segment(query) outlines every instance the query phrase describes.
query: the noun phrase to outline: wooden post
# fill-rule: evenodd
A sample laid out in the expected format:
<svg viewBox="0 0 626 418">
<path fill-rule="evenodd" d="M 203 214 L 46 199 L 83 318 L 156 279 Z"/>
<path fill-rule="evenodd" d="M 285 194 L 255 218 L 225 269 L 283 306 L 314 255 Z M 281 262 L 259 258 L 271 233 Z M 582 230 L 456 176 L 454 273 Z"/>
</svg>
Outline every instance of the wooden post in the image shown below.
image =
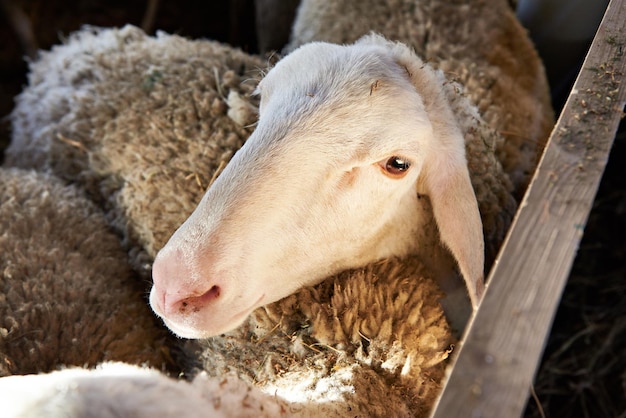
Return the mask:
<svg viewBox="0 0 626 418">
<path fill-rule="evenodd" d="M 552 321 L 571 268 L 620 120 L 624 115 L 626 90 L 626 0 L 611 0 L 570 95 L 548 142 L 542 158 L 490 276 L 484 298 L 467 329 L 460 349 L 451 368 L 446 385 L 432 414 L 433 418 L 473 417 L 511 418 L 520 416 L 523 412 Z"/>
</svg>

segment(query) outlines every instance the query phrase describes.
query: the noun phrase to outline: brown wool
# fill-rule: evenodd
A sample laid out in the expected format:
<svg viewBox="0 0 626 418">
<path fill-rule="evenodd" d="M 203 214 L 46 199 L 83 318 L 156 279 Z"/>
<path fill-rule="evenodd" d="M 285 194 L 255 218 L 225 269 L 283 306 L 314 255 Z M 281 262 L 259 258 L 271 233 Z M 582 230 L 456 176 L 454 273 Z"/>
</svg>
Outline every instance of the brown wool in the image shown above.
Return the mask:
<svg viewBox="0 0 626 418">
<path fill-rule="evenodd" d="M 155 320 L 146 303 L 144 285 L 131 269 L 117 237 L 105 223 L 104 214 L 75 187 L 65 185 L 54 176 L 24 170 L 0 168 L 0 301 L 0 376 L 53 371 L 62 366 L 93 366 L 103 361 L 122 361 L 133 364 L 148 364 L 159 369 L 171 369 L 174 365 L 167 348 L 168 334 Z"/>
</svg>

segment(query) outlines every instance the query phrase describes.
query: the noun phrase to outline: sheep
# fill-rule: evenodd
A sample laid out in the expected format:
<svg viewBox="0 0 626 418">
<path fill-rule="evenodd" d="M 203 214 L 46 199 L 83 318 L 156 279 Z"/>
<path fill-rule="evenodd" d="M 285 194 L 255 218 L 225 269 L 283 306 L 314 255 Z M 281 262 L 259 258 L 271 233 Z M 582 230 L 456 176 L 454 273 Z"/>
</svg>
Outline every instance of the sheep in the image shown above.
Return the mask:
<svg viewBox="0 0 626 418">
<path fill-rule="evenodd" d="M 410 164 L 417 166 L 401 185 L 416 183 L 419 171 L 423 168 L 417 191 L 429 198 L 442 243 L 450 250 L 466 283 L 472 306 L 476 308 L 482 292 L 484 266 L 480 218 L 468 179 L 455 168 L 465 166 L 465 159 L 456 150 L 464 148 L 459 129 L 443 123 L 454 118 L 441 88 L 442 78 L 422 76 L 426 64 L 373 36 L 344 47 L 309 42 L 314 41 L 351 42 L 371 29 L 400 40 L 408 34 L 401 31 L 410 26 L 409 41 L 424 40 L 422 55 L 446 72 L 456 73 L 487 122 L 505 138 L 496 143 L 496 152 L 513 184 L 513 190 L 519 197 L 527 184 L 553 120 L 545 74 L 535 50 L 507 2 L 467 4 L 435 4 L 384 2 L 355 6 L 354 2 L 302 1 L 294 27 L 290 54 L 276 65 L 260 83 L 260 118 L 255 132 L 225 170 L 189 219 L 180 227 L 154 260 L 151 306 L 178 335 L 197 338 L 218 334 L 239 324 L 253 309 L 285 296 L 305 283 L 313 283 L 338 271 L 388 256 L 418 252 L 438 260 L 428 267 L 444 264 L 425 243 L 437 241 L 434 234 L 424 233 L 419 217 L 406 209 L 420 207 L 409 187 L 392 192 L 364 169 L 380 165 L 393 177 L 403 177 Z M 397 91 L 407 94 L 411 88 L 391 80 L 403 66 L 424 104 L 420 111 L 401 113 L 399 106 L 410 107 Z M 426 132 L 431 128 L 436 141 L 421 142 L 411 151 L 405 149 L 409 130 Z M 401 105 L 368 105 L 386 93 L 376 91 L 381 77 L 383 85 L 399 86 L 391 94 Z M 389 51 L 387 61 L 395 61 L 396 74 L 373 67 L 382 54 L 367 46 L 369 42 Z M 471 37 L 475 24 L 487 26 L 490 43 L 480 36 Z M 301 167 L 308 176 L 292 180 Z M 419 117 L 429 121 L 424 126 L 417 123 Z M 294 260 L 307 260 L 306 264 L 290 264 Z M 246 224 L 245 237 L 237 231 Z M 384 137 L 384 141 L 373 141 L 371 137 Z M 313 199 L 304 195 L 314 189 Z M 385 205 L 403 210 L 385 210 Z M 369 83 L 369 100 L 364 98 Z M 425 116 L 415 116 L 425 108 Z M 387 137 L 399 138 L 397 144 Z"/>
<path fill-rule="evenodd" d="M 119 29 L 86 28 L 32 63 L 29 85 L 19 97 L 12 118 L 14 137 L 6 159 L 7 165 L 38 168 L 80 185 L 107 213 L 107 219 L 121 235 L 135 268 L 146 277 L 153 259 L 177 226 L 192 213 L 210 183 L 210 190 L 222 188 L 246 154 L 258 152 L 252 137 L 241 147 L 252 132 L 259 100 L 251 95 L 258 83 L 254 75 L 267 64 L 261 59 L 210 41 L 190 41 L 163 33 L 151 38 L 129 26 Z M 423 254 L 415 263 L 406 258 L 349 272 L 355 279 L 335 275 L 311 288 L 310 278 L 296 278 L 303 289 L 282 300 L 253 311 L 238 329 L 205 341 L 181 341 L 190 374 L 196 366 L 219 377 L 228 369 L 250 384 L 264 384 L 267 390 L 281 391 L 286 398 L 295 381 L 307 381 L 305 376 L 339 389 L 338 404 L 319 402 L 323 386 L 296 389 L 313 403 L 345 412 L 344 405 L 370 416 L 394 406 L 398 416 L 416 414 L 428 409 L 429 403 L 423 396 L 436 394 L 453 338 L 439 305 L 437 286 L 426 278 L 448 275 L 455 263 L 440 245 L 431 196 L 422 192 L 417 200 L 418 225 L 408 228 L 420 232 Z M 381 53 L 380 63 L 390 62 L 394 53 L 405 60 L 408 68 L 380 67 L 407 88 L 409 98 L 425 93 L 411 88 L 409 79 L 422 76 L 434 82 L 425 96 L 438 102 L 455 137 L 456 150 L 451 153 L 467 186 L 467 167 L 474 191 L 465 186 L 464 194 L 472 200 L 473 250 L 479 249 L 484 235 L 488 259 L 494 255 L 515 210 L 512 185 L 496 157 L 495 145 L 502 140 L 498 132 L 484 121 L 458 85 L 423 63 L 406 47 L 373 35 L 346 47 L 315 43 L 312 47 L 343 51 L 372 50 Z M 267 99 L 272 77 L 290 65 L 287 57 L 266 77 L 266 84 L 260 86 L 262 118 L 268 118 L 267 109 L 279 107 L 276 92 Z M 427 170 L 428 161 L 403 161 L 399 158 L 389 164 L 405 180 Z M 366 84 L 365 100 L 384 100 L 383 94 L 394 85 L 375 79 Z M 480 287 L 481 263 L 473 258 L 462 263 Z M 410 124 L 437 124 L 437 119 L 423 109 L 421 119 Z M 434 289 L 428 298 L 414 287 L 425 284 Z M 381 394 L 366 406 L 361 393 Z M 345 267 L 331 266 L 324 274 L 338 273 Z M 258 122 L 259 137 L 269 124 Z M 423 265 L 423 270 L 405 271 L 415 264 Z M 317 190 L 308 190 L 312 198 L 321 197 Z M 236 359 L 241 350 L 247 353 L 242 362 Z M 258 180 L 248 174 L 250 184 L 259 185 Z M 345 289 L 345 300 L 333 298 Z M 225 165 L 240 146 L 232 164 Z M 427 187 L 426 181 L 410 187 Z M 473 205 L 481 209 L 479 220 Z"/>
<path fill-rule="evenodd" d="M 153 39 L 132 26 L 116 30 L 88 28 L 70 37 L 66 45 L 58 46 L 31 65 L 30 85 L 18 98 L 12 118 L 15 138 L 7 151 L 7 164 L 51 171 L 66 180 L 81 183 L 94 198 L 107 209 L 111 223 L 124 237 L 124 244 L 130 249 L 133 266 L 147 275 L 156 252 L 163 247 L 171 232 L 191 213 L 205 189 L 252 131 L 257 102 L 249 97 L 257 82 L 240 83 L 241 78 L 263 67 L 264 61 L 210 41 L 189 41 L 162 33 Z M 484 122 L 456 85 L 430 69 L 417 71 L 422 62 L 406 48 L 372 36 L 346 50 L 379 51 L 380 55 L 402 53 L 408 67 L 430 79 L 434 96 L 448 118 L 459 124 L 450 128 L 457 139 L 452 161 L 465 181 L 463 209 L 472 222 L 456 222 L 472 233 L 465 235 L 449 230 L 444 240 L 458 259 L 476 306 L 482 283 L 482 236 L 474 195 L 468 184 L 459 127 L 465 138 L 466 153 L 481 214 L 489 265 L 516 209 L 509 180 L 492 151 L 500 135 Z M 224 317 L 222 326 L 202 333 L 216 334 L 239 324 L 253 307 L 270 302 L 345 268 L 356 267 L 389 255 L 407 255 L 418 242 L 435 277 L 449 276 L 454 264 L 438 241 L 429 192 L 405 196 L 405 225 L 390 223 L 405 240 L 389 234 L 382 247 L 352 258 L 348 264 L 345 260 L 311 258 L 301 250 L 308 263 L 290 262 L 284 268 L 307 267 L 308 272 L 264 272 L 282 278 L 269 298 L 258 293 L 234 322 Z M 363 242 L 356 229 L 340 241 L 341 230 L 333 231 L 324 244 L 337 240 L 337 249 L 360 250 L 350 241 Z M 329 234 L 316 226 L 342 224 L 329 219 L 311 223 L 301 218 L 298 234 L 301 245 L 304 233 Z M 236 170 L 229 163 L 209 190 L 209 195 L 221 191 Z M 384 101 L 386 84 L 370 84 L 366 88 L 366 96 Z M 262 231 L 278 219 L 280 210 L 290 212 L 290 205 L 282 205 L 248 243 L 262 238 Z M 163 292 L 163 262 L 168 250 L 155 263 L 157 290 Z M 404 73 L 392 75 L 407 89 L 407 97 L 420 100 Z M 404 180 L 388 184 L 409 184 L 421 168 L 419 160 Z M 262 251 L 255 252 L 248 265 L 259 263 L 263 252 L 273 248 L 261 243 Z M 239 162 L 255 148 L 253 143 L 237 153 Z M 274 231 L 270 237 L 278 242 L 289 235 Z M 353 211 L 333 217 L 347 222 L 353 215 Z M 319 199 L 318 191 L 301 189 L 313 199 Z M 256 130 L 257 139 L 268 125 L 262 121 Z M 279 184 L 278 173 L 262 187 Z M 153 306 L 162 312 L 158 305 L 160 297 L 153 296 Z M 361 220 L 354 219 L 351 224 L 361 228 Z M 425 126 L 431 123 L 421 110 Z M 282 256 L 275 245 L 273 256 Z M 295 248 L 283 240 L 280 246 Z M 308 243 L 311 255 L 318 253 Z M 383 70 L 393 74 L 397 67 Z M 186 303 L 184 294 L 177 303 Z M 401 158 L 389 163 L 402 164 Z M 403 217 L 400 212 L 388 216 Z M 291 182 L 294 187 L 305 182 Z M 416 223 L 407 226 L 411 217 Z M 233 246 L 243 241 L 234 239 Z"/>
<path fill-rule="evenodd" d="M 256 116 L 256 106 L 240 97 L 249 97 L 256 83 L 246 83 L 246 77 L 254 77 L 266 65 L 265 61 L 216 42 L 206 41 L 191 42 L 181 37 L 160 33 L 150 38 L 137 28 L 129 25 L 119 29 L 104 29 L 87 26 L 69 37 L 65 45 L 56 46 L 49 52 L 40 52 L 39 59 L 30 65 L 29 86 L 18 96 L 12 116 L 12 141 L 5 153 L 6 165 L 50 171 L 66 181 L 81 184 L 98 204 L 106 208 L 111 225 L 124 236 L 124 245 L 131 249 L 131 263 L 145 278 L 149 277 L 152 258 L 170 236 L 175 225 L 182 223 L 195 206 L 211 181 L 249 135 Z"/>
<path fill-rule="evenodd" d="M 130 268 L 118 238 L 109 229 L 100 210 L 77 187 L 66 186 L 52 175 L 17 169 L 0 168 L 0 376 L 49 371 L 63 365 L 94 365 L 107 359 L 137 364 L 147 363 L 159 369 L 176 370 L 169 349 L 171 339 L 155 320 L 146 305 L 145 289 Z"/>
<path fill-rule="evenodd" d="M 554 118 L 546 75 L 540 59 L 526 31 L 519 22 L 508 0 L 447 1 L 385 0 L 360 1 L 350 0 L 301 0 L 293 26 L 290 40 L 284 51 L 289 52 L 300 46 L 313 41 L 322 41 L 341 44 L 353 42 L 371 31 L 379 33 L 390 39 L 410 45 L 425 62 L 444 71 L 447 77 L 462 84 L 471 101 L 478 106 L 481 117 L 501 134 L 502 140 L 497 142 L 497 156 L 513 183 L 515 196 L 520 199 L 528 183 L 554 123 Z"/>
<path fill-rule="evenodd" d="M 209 189 L 196 209 L 157 255 L 153 265 L 153 286 L 149 300 L 153 309 L 177 335 L 189 338 L 201 338 L 222 333 L 239 325 L 254 309 L 289 295 L 304 284 L 316 283 L 333 274 L 391 256 L 421 255 L 438 277 L 453 275 L 454 263 L 441 263 L 440 239 L 453 256 L 466 283 L 472 305 L 475 309 L 483 291 L 483 233 L 481 217 L 467 167 L 464 138 L 444 91 L 445 79 L 404 46 L 374 35 L 347 46 L 324 43 L 306 44 L 278 62 L 259 83 L 260 115 L 255 131 Z"/>
<path fill-rule="evenodd" d="M 240 417 L 283 417 L 288 416 L 280 402 L 274 397 L 266 395 L 235 378 L 208 379 L 205 375 L 199 375 L 191 382 L 171 379 L 156 370 L 122 363 L 104 363 L 94 369 L 70 368 L 46 374 L 8 377 L 0 378 L 0 400 L 5 418 L 33 418 L 46 417 L 51 418 L 126 417 L 145 418 L 158 416 L 164 418 L 182 417 Z"/>
</svg>

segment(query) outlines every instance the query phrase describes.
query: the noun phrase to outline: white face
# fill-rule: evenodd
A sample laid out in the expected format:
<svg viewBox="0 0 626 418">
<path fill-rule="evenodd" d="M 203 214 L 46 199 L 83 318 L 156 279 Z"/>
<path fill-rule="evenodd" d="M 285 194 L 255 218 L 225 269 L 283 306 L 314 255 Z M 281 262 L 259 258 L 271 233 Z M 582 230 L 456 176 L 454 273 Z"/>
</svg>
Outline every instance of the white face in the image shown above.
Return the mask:
<svg viewBox="0 0 626 418">
<path fill-rule="evenodd" d="M 412 85 L 404 68 L 397 64 L 379 48 L 310 43 L 280 61 L 260 83 L 261 107 L 257 129 L 208 191 L 195 211 L 157 255 L 153 268 L 154 285 L 150 295 L 151 307 L 177 335 L 190 338 L 201 338 L 225 332 L 239 325 L 256 308 L 287 296 L 303 286 L 314 284 L 335 273 L 393 255 L 404 255 L 415 249 L 421 211 L 415 187 L 432 131 L 422 100 Z"/>
</svg>

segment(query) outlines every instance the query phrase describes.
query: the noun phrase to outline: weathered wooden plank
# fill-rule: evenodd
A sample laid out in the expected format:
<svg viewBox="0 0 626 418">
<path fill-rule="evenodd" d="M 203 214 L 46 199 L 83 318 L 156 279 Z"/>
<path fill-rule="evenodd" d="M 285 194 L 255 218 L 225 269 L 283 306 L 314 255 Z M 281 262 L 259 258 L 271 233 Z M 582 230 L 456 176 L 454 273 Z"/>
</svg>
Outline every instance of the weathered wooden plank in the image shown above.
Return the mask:
<svg viewBox="0 0 626 418">
<path fill-rule="evenodd" d="M 467 330 L 447 382 L 432 416 L 436 418 L 465 417 L 519 417 L 523 411 L 554 315 L 575 256 L 610 150 L 626 101 L 626 0 L 611 0 L 571 94 L 557 123 L 496 264 L 492 270 L 484 298 Z"/>
</svg>

